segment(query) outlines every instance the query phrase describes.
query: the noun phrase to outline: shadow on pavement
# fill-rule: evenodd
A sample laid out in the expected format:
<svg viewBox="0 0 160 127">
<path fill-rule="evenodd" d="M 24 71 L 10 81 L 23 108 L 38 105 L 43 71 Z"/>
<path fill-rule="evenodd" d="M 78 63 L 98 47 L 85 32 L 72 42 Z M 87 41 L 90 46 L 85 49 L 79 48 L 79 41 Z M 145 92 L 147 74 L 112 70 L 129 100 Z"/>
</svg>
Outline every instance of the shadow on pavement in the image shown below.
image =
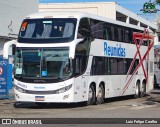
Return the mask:
<svg viewBox="0 0 160 127">
<path fill-rule="evenodd" d="M 153 92 L 150 93 L 152 94 L 160 94 L 160 88 L 155 88 Z"/>
<path fill-rule="evenodd" d="M 54 108 L 55 110 L 55 108 L 60 109 L 66 108 L 64 109 L 69 108 L 76 108 L 85 106 L 85 104 L 81 103 L 70 103 L 72 104 L 64 103 L 63 104 L 57 103 L 38 103 L 40 104 L 32 103 L 25 103 L 15 102 L 14 105 L 15 108 L 23 108 L 38 109 L 46 109 L 44 108 L 50 109 Z"/>
<path fill-rule="evenodd" d="M 15 108 L 23 108 L 38 109 L 43 109 L 48 108 L 46 109 L 50 109 L 54 108 L 52 109 L 58 108 L 56 109 L 61 109 L 66 108 L 64 109 L 68 108 L 72 108 L 85 107 L 85 106 L 88 107 L 90 106 L 86 106 L 84 102 L 78 103 L 31 103 L 27 102 L 29 103 L 24 102 L 26 103 L 16 102 L 13 104 Z M 106 103 L 110 103 L 115 102 L 122 101 L 126 100 L 125 101 L 132 99 L 134 99 L 134 96 L 132 95 L 128 96 L 119 97 L 109 98 L 105 99 L 104 104 Z M 148 95 L 146 94 L 146 96 L 150 96 Z"/>
<path fill-rule="evenodd" d="M 153 89 L 155 90 L 150 93 L 151 95 L 152 96 L 145 101 L 150 101 L 152 103 L 160 103 L 160 88 L 155 88 L 157 89 Z"/>
<path fill-rule="evenodd" d="M 154 97 L 156 98 L 150 97 L 152 98 L 148 98 L 147 101 L 151 101 L 155 103 L 160 103 L 160 97 Z"/>
</svg>

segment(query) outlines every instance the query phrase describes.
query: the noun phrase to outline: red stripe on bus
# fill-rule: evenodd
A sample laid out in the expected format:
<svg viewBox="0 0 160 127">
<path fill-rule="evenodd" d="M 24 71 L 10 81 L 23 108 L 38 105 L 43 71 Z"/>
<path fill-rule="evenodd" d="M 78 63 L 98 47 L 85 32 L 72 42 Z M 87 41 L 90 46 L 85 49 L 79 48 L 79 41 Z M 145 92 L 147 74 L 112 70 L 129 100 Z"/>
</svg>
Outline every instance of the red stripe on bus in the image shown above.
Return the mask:
<svg viewBox="0 0 160 127">
<path fill-rule="evenodd" d="M 143 62 L 148 55 L 147 61 L 149 58 L 149 52 L 153 46 L 154 44 L 153 36 L 150 35 L 146 33 L 146 29 L 144 32 L 145 33 L 133 33 L 133 35 L 134 41 L 136 45 L 137 51 L 134 57 L 134 59 L 133 59 L 128 72 L 127 71 L 127 76 L 126 81 L 131 70 L 131 68 L 133 68 L 134 63 L 136 59 L 137 55 L 139 55 L 140 62 L 135 69 L 133 73 L 129 79 L 127 83 L 123 89 L 121 93 L 121 95 L 125 95 L 124 94 L 126 90 L 130 84 L 133 78 L 133 77 L 139 68 L 141 66 L 142 66 L 143 72 L 146 79 L 146 84 L 148 81 L 148 72 L 147 70 L 147 74 L 144 68 Z M 153 42 L 149 45 L 148 43 L 148 48 L 143 57 L 141 55 L 140 51 L 140 47 L 145 39 L 147 39 L 147 41 L 149 40 L 153 40 L 150 42 Z M 140 41 L 141 42 L 138 47 L 137 39 L 140 39 Z M 147 65 L 147 69 L 148 71 L 148 67 Z"/>
</svg>

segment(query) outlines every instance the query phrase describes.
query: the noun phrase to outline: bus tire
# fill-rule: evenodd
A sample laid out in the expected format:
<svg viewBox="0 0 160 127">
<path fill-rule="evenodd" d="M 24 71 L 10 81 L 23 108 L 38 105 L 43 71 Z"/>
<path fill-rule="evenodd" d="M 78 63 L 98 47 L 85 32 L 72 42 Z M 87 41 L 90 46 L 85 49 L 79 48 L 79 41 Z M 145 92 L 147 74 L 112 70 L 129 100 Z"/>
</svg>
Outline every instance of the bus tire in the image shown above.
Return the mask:
<svg viewBox="0 0 160 127">
<path fill-rule="evenodd" d="M 136 99 L 140 97 L 140 83 L 141 82 L 137 81 L 136 86 L 134 98 Z"/>
<path fill-rule="evenodd" d="M 98 87 L 98 91 L 96 99 L 96 103 L 97 105 L 100 104 L 104 103 L 104 98 L 105 94 L 103 85 L 101 85 Z"/>
<path fill-rule="evenodd" d="M 14 108 L 21 108 L 22 107 L 22 103 L 20 102 L 16 102 L 13 104 Z"/>
<path fill-rule="evenodd" d="M 144 97 L 146 92 L 146 83 L 144 81 L 142 84 L 141 92 L 140 93 L 140 97 Z"/>
<path fill-rule="evenodd" d="M 86 105 L 93 105 L 95 102 L 95 89 L 93 85 L 90 85 L 88 93 L 88 102 L 87 100 Z"/>
</svg>

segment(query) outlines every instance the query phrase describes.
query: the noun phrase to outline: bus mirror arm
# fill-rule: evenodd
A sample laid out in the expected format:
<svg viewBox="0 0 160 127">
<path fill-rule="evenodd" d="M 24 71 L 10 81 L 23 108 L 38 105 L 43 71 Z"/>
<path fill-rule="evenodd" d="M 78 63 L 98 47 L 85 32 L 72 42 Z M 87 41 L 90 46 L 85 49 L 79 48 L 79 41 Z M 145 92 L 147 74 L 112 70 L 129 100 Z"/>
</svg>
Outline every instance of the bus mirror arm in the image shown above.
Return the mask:
<svg viewBox="0 0 160 127">
<path fill-rule="evenodd" d="M 4 44 L 3 53 L 3 57 L 4 59 L 8 59 L 9 52 L 9 48 L 14 44 L 16 44 L 17 41 L 15 40 L 11 40 L 13 41 L 9 41 Z"/>
<path fill-rule="evenodd" d="M 78 43 L 84 40 L 84 38 L 80 38 L 82 39 L 76 39 L 76 41 L 73 41 L 69 44 L 71 44 L 70 47 L 69 55 L 69 59 L 74 59 L 75 53 L 75 48 Z"/>
</svg>

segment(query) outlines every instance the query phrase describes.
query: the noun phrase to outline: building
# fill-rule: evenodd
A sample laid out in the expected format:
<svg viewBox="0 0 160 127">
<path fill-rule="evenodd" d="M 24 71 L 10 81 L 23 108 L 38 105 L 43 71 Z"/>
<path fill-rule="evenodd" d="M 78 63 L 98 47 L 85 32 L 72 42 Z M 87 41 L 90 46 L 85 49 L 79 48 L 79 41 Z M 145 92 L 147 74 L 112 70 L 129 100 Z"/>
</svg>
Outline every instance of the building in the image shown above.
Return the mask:
<svg viewBox="0 0 160 127">
<path fill-rule="evenodd" d="M 155 24 L 143 18 L 129 10 L 119 5 L 115 2 L 84 2 L 80 3 L 47 3 L 39 4 L 39 10 L 40 12 L 47 11 L 68 11 L 66 10 L 73 11 L 79 11 L 86 12 L 94 14 L 108 18 L 115 20 L 117 20 L 131 24 L 138 25 L 136 26 L 141 26 L 147 28 L 149 28 L 155 32 L 155 36 L 156 36 L 155 40 L 155 44 L 158 44 L 158 36 L 156 32 L 157 28 L 157 24 Z"/>
<path fill-rule="evenodd" d="M 1 64 L 3 60 L 4 63 L 3 54 L 3 49 L 5 42 L 9 41 L 10 40 L 16 39 L 19 31 L 19 29 L 23 19 L 28 15 L 31 13 L 36 12 L 38 12 L 38 5 L 39 1 L 37 0 L 0 0 L 0 60 Z M 13 98 L 14 96 L 12 86 L 12 77 L 13 79 L 12 70 L 13 62 L 12 47 L 10 47 L 9 54 L 8 64 L 3 65 L 2 63 L 1 66 L 1 72 L 0 79 L 1 77 L 0 86 L 0 99 L 3 98 Z"/>
<path fill-rule="evenodd" d="M 18 33 L 22 20 L 29 14 L 34 12 L 38 12 L 38 5 L 39 1 L 37 0 L 1 0 L 0 3 L 0 56 L 3 55 L 3 47 L 5 42 L 15 38 L 17 38 Z M 11 55 L 12 50 L 11 49 L 9 54 Z"/>
</svg>

